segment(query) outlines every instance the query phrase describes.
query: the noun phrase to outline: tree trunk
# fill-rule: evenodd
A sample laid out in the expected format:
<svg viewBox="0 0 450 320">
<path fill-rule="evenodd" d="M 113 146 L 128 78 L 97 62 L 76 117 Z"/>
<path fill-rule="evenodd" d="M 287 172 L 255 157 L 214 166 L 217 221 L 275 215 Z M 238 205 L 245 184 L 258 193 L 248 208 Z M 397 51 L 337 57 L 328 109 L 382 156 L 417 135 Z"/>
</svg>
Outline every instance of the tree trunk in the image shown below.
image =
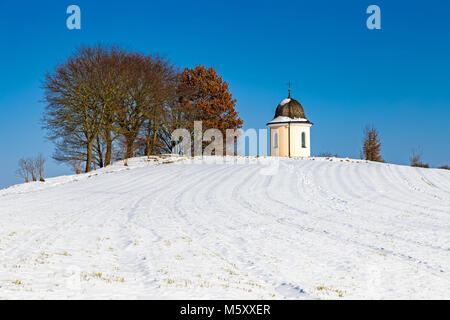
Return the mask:
<svg viewBox="0 0 450 320">
<path fill-rule="evenodd" d="M 87 144 L 87 147 L 86 152 L 87 150 L 86 165 L 85 172 L 87 173 L 91 171 L 92 155 L 92 142 L 91 142 Z"/>
<path fill-rule="evenodd" d="M 99 155 L 99 159 L 98 164 L 99 168 L 103 168 L 104 166 L 103 158 L 101 152 Z"/>
<path fill-rule="evenodd" d="M 155 154 L 156 138 L 156 133 L 157 125 L 156 121 L 157 117 L 157 112 L 156 107 L 154 111 L 153 122 L 153 137 L 151 147 L 151 153 L 154 154 Z M 150 132 L 150 129 L 149 130 Z"/>
<path fill-rule="evenodd" d="M 146 143 L 145 152 L 146 156 L 150 156 L 151 154 L 151 125 L 149 122 L 148 127 L 148 129 L 146 139 Z"/>
<path fill-rule="evenodd" d="M 107 130 L 105 134 L 106 146 L 106 151 L 104 164 L 107 166 L 111 164 L 112 152 L 112 141 L 111 134 L 110 130 Z"/>
<path fill-rule="evenodd" d="M 125 138 L 127 139 L 126 144 L 126 159 L 134 157 L 133 156 L 133 149 L 134 141 L 135 141 L 134 137 L 132 138 Z"/>
<path fill-rule="evenodd" d="M 102 147 L 101 143 L 100 138 L 97 138 L 97 147 L 96 145 L 97 150 L 98 160 L 96 164 L 100 167 L 98 168 L 103 168 L 104 166 L 103 155 L 102 151 Z"/>
<path fill-rule="evenodd" d="M 157 132 L 156 123 L 155 121 L 153 132 L 153 137 L 152 150 L 152 154 L 155 154 L 155 150 L 157 139 Z"/>
</svg>

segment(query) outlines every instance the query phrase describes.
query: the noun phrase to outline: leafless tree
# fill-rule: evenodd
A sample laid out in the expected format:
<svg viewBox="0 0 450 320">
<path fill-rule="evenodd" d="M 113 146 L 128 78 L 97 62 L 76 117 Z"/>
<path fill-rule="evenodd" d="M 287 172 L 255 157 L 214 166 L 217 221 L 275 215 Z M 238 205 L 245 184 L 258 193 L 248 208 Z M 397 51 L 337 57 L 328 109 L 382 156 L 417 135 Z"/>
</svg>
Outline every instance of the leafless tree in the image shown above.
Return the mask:
<svg viewBox="0 0 450 320">
<path fill-rule="evenodd" d="M 150 92 L 151 102 L 144 110 L 147 121 L 145 128 L 145 145 L 144 154 L 148 156 L 152 154 L 160 153 L 166 151 L 167 153 L 167 148 L 165 148 L 167 141 L 161 140 L 164 136 L 164 129 L 171 126 L 175 120 L 173 116 L 177 109 L 180 93 L 179 89 L 180 73 L 176 67 L 166 60 L 156 55 L 151 61 L 148 72 L 149 79 L 152 87 Z"/>
<path fill-rule="evenodd" d="M 119 87 L 120 97 L 114 122 L 118 134 L 124 137 L 126 149 L 125 158 L 130 158 L 134 152 L 136 144 L 145 144 L 144 153 L 148 155 L 155 152 L 158 135 L 161 125 L 165 120 L 165 113 L 170 101 L 176 93 L 176 86 L 177 72 L 174 66 L 167 61 L 158 56 L 146 56 L 136 53 L 126 55 L 123 61 L 124 67 L 119 75 L 121 86 Z"/>
<path fill-rule="evenodd" d="M 38 169 L 36 166 L 36 164 L 35 159 L 29 158 L 28 157 L 25 161 L 25 165 L 27 170 L 30 175 L 33 182 L 36 182 L 37 180 L 38 173 Z"/>
<path fill-rule="evenodd" d="M 39 176 L 39 181 L 44 182 L 45 182 L 44 175 L 44 165 L 46 160 L 45 159 L 42 154 L 39 154 L 34 160 L 34 167 Z"/>
<path fill-rule="evenodd" d="M 41 153 L 35 158 L 21 158 L 18 162 L 19 169 L 16 171 L 17 175 L 24 179 L 27 184 L 30 180 L 36 182 L 39 176 L 39 181 L 45 182 L 44 175 L 44 166 L 45 160 Z"/>
<path fill-rule="evenodd" d="M 23 178 L 26 183 L 28 183 L 30 180 L 30 175 L 29 173 L 27 160 L 23 158 L 20 158 L 18 162 L 18 168 L 16 172 L 16 173 L 19 177 Z"/>
<path fill-rule="evenodd" d="M 105 64 L 104 60 L 108 53 L 106 49 L 101 46 L 93 47 L 84 47 L 79 49 L 64 63 L 58 66 L 53 73 L 46 75 L 43 87 L 45 91 L 46 112 L 44 116 L 44 127 L 49 131 L 48 138 L 56 142 L 57 150 L 55 159 L 61 161 L 79 160 L 80 155 L 85 156 L 85 171 L 90 172 L 93 159 L 93 146 L 103 126 L 109 110 L 108 105 L 113 88 L 104 83 L 114 77 Z"/>
</svg>

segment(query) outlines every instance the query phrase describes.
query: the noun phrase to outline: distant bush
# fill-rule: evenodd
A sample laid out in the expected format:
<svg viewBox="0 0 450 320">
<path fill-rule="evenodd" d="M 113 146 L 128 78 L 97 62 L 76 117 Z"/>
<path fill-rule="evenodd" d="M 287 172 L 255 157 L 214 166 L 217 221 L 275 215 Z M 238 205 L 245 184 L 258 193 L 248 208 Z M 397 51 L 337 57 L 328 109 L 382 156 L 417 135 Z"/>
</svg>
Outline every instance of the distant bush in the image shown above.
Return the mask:
<svg viewBox="0 0 450 320">
<path fill-rule="evenodd" d="M 414 150 L 410 158 L 410 165 L 413 167 L 429 168 L 429 165 L 425 163 L 422 162 L 422 154 L 420 153 L 416 153 Z"/>
<path fill-rule="evenodd" d="M 19 167 L 16 172 L 16 173 L 19 177 L 23 178 L 26 183 L 27 183 L 30 181 L 29 164 L 28 159 L 21 158 L 18 162 L 18 167 Z"/>
<path fill-rule="evenodd" d="M 441 169 L 450 170 L 450 166 L 446 165 L 442 166 L 438 168 Z"/>
<path fill-rule="evenodd" d="M 36 172 L 39 176 L 39 181 L 41 182 L 45 182 L 44 175 L 44 169 L 45 159 L 42 154 L 39 154 L 34 160 L 34 168 Z"/>
<path fill-rule="evenodd" d="M 334 154 L 334 156 L 332 153 L 328 152 L 324 152 L 320 153 L 316 156 L 319 157 L 323 157 L 327 158 L 334 157 L 338 158 L 339 157 L 338 154 Z"/>
<path fill-rule="evenodd" d="M 72 167 L 76 174 L 81 174 L 83 170 L 82 168 L 83 162 L 83 160 L 75 159 L 73 159 L 69 161 L 70 166 Z"/>
<path fill-rule="evenodd" d="M 45 160 L 41 153 L 35 158 L 23 158 L 19 159 L 18 164 L 19 168 L 17 169 L 16 174 L 20 177 L 24 179 L 27 184 L 30 180 L 36 182 L 39 176 L 39 181 L 45 182 L 44 175 L 44 166 Z"/>
</svg>

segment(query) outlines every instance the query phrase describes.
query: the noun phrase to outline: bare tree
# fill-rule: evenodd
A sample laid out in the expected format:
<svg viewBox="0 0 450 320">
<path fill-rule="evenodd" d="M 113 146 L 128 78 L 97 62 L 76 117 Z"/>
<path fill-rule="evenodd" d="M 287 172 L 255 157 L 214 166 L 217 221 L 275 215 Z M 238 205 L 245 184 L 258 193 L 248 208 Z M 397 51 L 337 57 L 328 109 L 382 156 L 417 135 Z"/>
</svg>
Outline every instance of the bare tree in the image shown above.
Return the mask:
<svg viewBox="0 0 450 320">
<path fill-rule="evenodd" d="M 20 158 L 18 162 L 18 167 L 19 167 L 16 172 L 16 173 L 19 177 L 23 178 L 26 183 L 27 183 L 30 181 L 29 176 L 29 172 L 28 167 L 27 160 L 23 158 Z"/>
<path fill-rule="evenodd" d="M 31 177 L 32 181 L 35 182 L 37 181 L 38 172 L 35 161 L 36 160 L 29 158 L 28 157 L 25 161 L 25 165 L 26 169 Z"/>
<path fill-rule="evenodd" d="M 30 180 L 36 182 L 39 176 L 39 181 L 45 182 L 44 175 L 44 166 L 45 160 L 41 153 L 35 158 L 23 158 L 19 159 L 18 163 L 19 169 L 16 171 L 17 175 L 24 179 L 27 184 Z"/>
<path fill-rule="evenodd" d="M 147 118 L 147 122 L 144 135 L 145 139 L 145 147 L 144 154 L 148 156 L 152 154 L 160 153 L 162 150 L 166 151 L 164 141 L 161 140 L 165 126 L 174 120 L 172 117 L 173 111 L 176 109 L 180 94 L 179 89 L 180 73 L 173 64 L 156 55 L 150 62 L 148 72 L 148 78 L 151 84 L 151 103 L 144 109 L 144 113 Z"/>
<path fill-rule="evenodd" d="M 37 172 L 39 175 L 39 181 L 41 182 L 45 182 L 44 175 L 44 169 L 45 159 L 42 154 L 40 154 L 35 158 L 34 163 L 34 167 Z"/>
<path fill-rule="evenodd" d="M 46 109 L 44 117 L 44 126 L 48 131 L 48 138 L 55 142 L 56 150 L 54 157 L 57 161 L 66 162 L 83 159 L 85 163 L 85 172 L 90 171 L 92 166 L 101 167 L 110 165 L 113 155 L 114 141 L 121 135 L 126 141 L 125 159 L 133 156 L 136 142 L 145 141 L 145 153 L 149 154 L 155 152 L 160 129 L 164 120 L 165 109 L 169 106 L 168 100 L 173 98 L 176 94 L 178 72 L 174 66 L 160 56 L 148 56 L 138 53 L 129 53 L 115 47 L 107 48 L 100 45 L 96 47 L 84 47 L 79 49 L 63 64 L 58 66 L 53 73 L 47 75 L 44 82 Z"/>
<path fill-rule="evenodd" d="M 379 134 L 373 125 L 371 126 L 367 125 L 364 130 L 364 135 L 362 152 L 362 156 L 364 156 L 366 160 L 381 162 L 383 162 L 381 155 L 381 142 L 379 138 Z"/>
<path fill-rule="evenodd" d="M 97 164 L 101 167 L 110 165 L 112 160 L 113 148 L 113 144 L 118 135 L 114 127 L 114 121 L 120 105 L 122 97 L 120 90 L 123 86 L 121 74 L 124 72 L 125 65 L 124 61 L 128 53 L 117 47 L 113 47 L 108 50 L 104 50 L 98 67 L 102 76 L 100 79 L 100 84 L 97 89 L 98 102 L 104 106 L 105 114 L 97 140 L 97 144 L 95 148 L 97 155 Z"/>
<path fill-rule="evenodd" d="M 121 96 L 116 114 L 115 123 L 118 133 L 124 137 L 126 149 L 125 158 L 132 158 L 136 143 L 147 121 L 148 126 L 147 132 L 151 133 L 154 129 L 162 111 L 163 97 L 163 88 L 161 84 L 162 80 L 161 61 L 152 56 L 146 56 L 137 53 L 127 54 L 123 62 L 124 65 L 120 74 L 121 84 L 119 92 Z M 148 134 L 146 140 L 147 144 L 151 144 L 150 135 Z"/>
<path fill-rule="evenodd" d="M 80 149 L 84 149 L 85 162 L 85 172 L 90 172 L 93 159 L 93 149 L 94 143 L 102 127 L 108 110 L 105 98 L 111 90 L 102 90 L 107 72 L 103 72 L 107 68 L 102 68 L 102 62 L 107 50 L 100 46 L 94 48 L 84 47 L 78 50 L 63 64 L 58 66 L 52 74 L 47 74 L 43 85 L 45 92 L 46 112 L 44 116 L 44 126 L 49 132 L 48 138 L 55 141 L 60 153 L 55 155 L 55 159 L 62 161 L 79 160 Z M 77 156 L 69 155 L 74 152 Z"/>
<path fill-rule="evenodd" d="M 159 126 L 157 136 L 158 142 L 152 150 L 155 152 L 170 153 L 174 152 L 175 143 L 172 140 L 172 134 L 176 129 L 192 127 L 193 120 L 183 104 L 183 97 L 191 95 L 196 91 L 181 84 L 180 74 L 176 80 L 176 91 L 172 96 L 167 99 L 167 105 L 163 114 L 163 120 Z"/>
<path fill-rule="evenodd" d="M 117 142 L 117 151 L 116 151 L 118 160 L 119 159 L 123 159 L 124 161 L 124 165 L 128 167 L 128 159 L 139 155 L 140 144 L 139 141 L 135 141 L 130 145 L 126 137 L 121 135 L 118 139 Z"/>
</svg>

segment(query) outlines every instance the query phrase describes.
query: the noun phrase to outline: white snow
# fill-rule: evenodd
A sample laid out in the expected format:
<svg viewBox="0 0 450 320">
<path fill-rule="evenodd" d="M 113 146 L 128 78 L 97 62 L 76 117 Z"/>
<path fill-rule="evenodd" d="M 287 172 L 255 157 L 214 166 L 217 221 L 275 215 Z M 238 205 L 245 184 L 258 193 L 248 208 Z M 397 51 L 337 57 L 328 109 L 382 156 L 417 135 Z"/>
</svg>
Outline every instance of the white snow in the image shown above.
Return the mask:
<svg viewBox="0 0 450 320">
<path fill-rule="evenodd" d="M 57 298 L 228 299 L 355 299 L 365 298 L 450 299 L 450 171 L 418 168 L 338 158 L 282 159 L 274 158 L 208 158 L 205 162 L 172 156 L 165 158 L 132 158 L 126 167 L 121 161 L 110 167 L 87 174 L 53 178 L 44 183 L 29 183 L 0 190 L 0 299 L 25 298 Z"/>
<path fill-rule="evenodd" d="M 285 98 L 287 99 L 282 100 L 279 105 L 281 105 L 281 106 L 286 104 L 290 102 L 292 100 L 289 98 Z"/>
<path fill-rule="evenodd" d="M 278 116 L 269 122 L 268 124 L 275 123 L 285 122 L 300 121 L 307 122 L 308 120 L 304 118 L 292 118 L 284 116 Z"/>
</svg>

